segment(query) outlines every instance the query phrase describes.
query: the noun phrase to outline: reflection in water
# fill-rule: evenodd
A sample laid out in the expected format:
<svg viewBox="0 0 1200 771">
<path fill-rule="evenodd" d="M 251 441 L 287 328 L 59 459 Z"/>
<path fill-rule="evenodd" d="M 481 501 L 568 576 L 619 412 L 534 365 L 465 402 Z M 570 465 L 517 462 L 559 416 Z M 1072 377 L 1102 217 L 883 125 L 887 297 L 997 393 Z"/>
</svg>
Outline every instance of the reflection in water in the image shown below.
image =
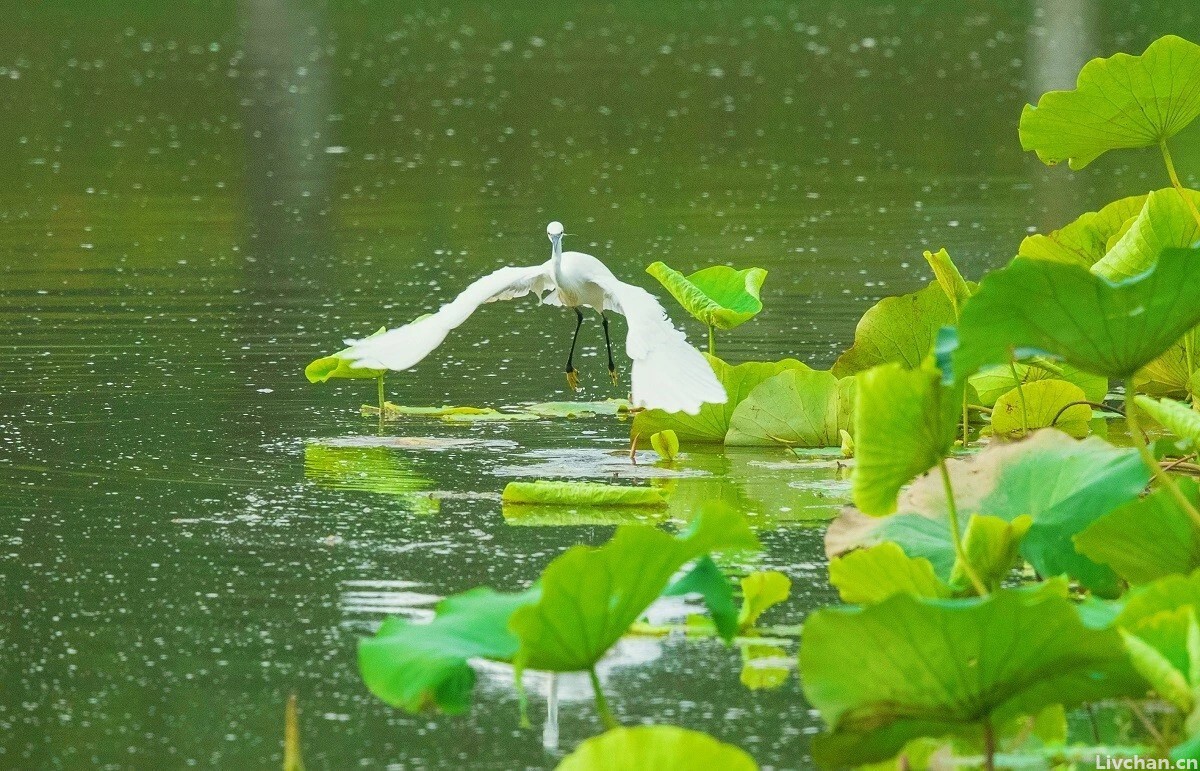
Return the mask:
<svg viewBox="0 0 1200 771">
<path fill-rule="evenodd" d="M 422 492 L 433 489 L 434 483 L 420 475 L 408 464 L 400 451 L 382 447 L 333 446 L 311 442 L 304 447 L 304 476 L 319 486 L 339 490 L 356 490 L 395 496 L 401 499 L 408 510 L 415 514 L 428 515 L 437 514 L 440 509 L 440 499 Z"/>
</svg>

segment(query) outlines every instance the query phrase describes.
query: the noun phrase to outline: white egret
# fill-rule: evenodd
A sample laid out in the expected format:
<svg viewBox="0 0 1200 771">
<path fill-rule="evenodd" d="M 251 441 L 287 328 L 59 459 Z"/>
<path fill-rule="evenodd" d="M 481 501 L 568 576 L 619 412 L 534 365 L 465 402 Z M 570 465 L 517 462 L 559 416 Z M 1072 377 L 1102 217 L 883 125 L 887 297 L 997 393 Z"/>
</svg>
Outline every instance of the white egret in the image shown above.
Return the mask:
<svg viewBox="0 0 1200 771">
<path fill-rule="evenodd" d="M 546 231 L 552 246 L 551 260 L 531 267 L 504 267 L 473 282 L 458 296 L 435 313 L 370 338 L 346 341 L 350 347 L 341 354 L 359 368 L 403 370 L 413 367 L 443 342 L 450 331 L 464 323 L 480 305 L 536 293 L 543 304 L 574 309 L 577 321 L 566 366 L 568 385 L 578 389 L 578 373 L 573 366 L 573 355 L 585 307 L 599 311 L 606 340 L 609 373 L 615 385 L 618 381 L 609 334 L 607 311 L 618 312 L 627 318 L 626 352 L 633 362 L 631 381 L 633 406 L 696 414 L 703 403 L 724 403 L 728 396 L 705 359 L 672 324 L 658 300 L 643 288 L 622 282 L 597 258 L 577 251 L 562 252 L 563 226 L 558 221 L 549 223 Z"/>
</svg>

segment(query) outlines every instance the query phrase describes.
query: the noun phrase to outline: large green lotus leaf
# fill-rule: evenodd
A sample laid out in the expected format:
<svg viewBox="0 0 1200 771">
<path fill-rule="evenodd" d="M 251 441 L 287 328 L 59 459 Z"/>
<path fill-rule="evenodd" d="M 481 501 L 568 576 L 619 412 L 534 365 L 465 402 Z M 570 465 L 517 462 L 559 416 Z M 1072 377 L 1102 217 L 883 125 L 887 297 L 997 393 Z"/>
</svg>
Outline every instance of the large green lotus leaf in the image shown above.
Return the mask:
<svg viewBox="0 0 1200 771">
<path fill-rule="evenodd" d="M 1172 574 L 1188 574 L 1200 566 L 1200 534 L 1168 489 L 1159 488 L 1148 496 L 1127 503 L 1102 516 L 1074 537 L 1076 549 L 1095 562 L 1108 565 L 1119 576 L 1132 585 L 1147 583 Z M 1180 478 L 1177 483 L 1192 503 L 1200 505 L 1200 492 L 1194 479 Z"/>
<path fill-rule="evenodd" d="M 1019 256 L 1077 265 L 1089 269 L 1107 254 L 1110 243 L 1130 227 L 1142 209 L 1148 196 L 1144 194 L 1116 200 L 1096 212 L 1085 213 L 1069 224 L 1047 235 L 1035 234 L 1024 238 L 1018 250 Z"/>
<path fill-rule="evenodd" d="M 1027 514 L 1033 522 L 1021 542 L 1019 553 L 1045 577 L 1066 573 L 1101 595 L 1113 595 L 1118 589 L 1116 577 L 1108 567 L 1095 562 L 1075 550 L 1072 538 L 1104 514 L 1138 498 L 1149 481 L 1149 473 L 1135 448 L 1117 448 L 1096 437 L 1079 441 L 1051 428 L 1035 433 L 1023 441 L 991 446 L 973 458 L 947 461 L 960 519 L 978 513 L 1012 521 Z M 898 502 L 899 515 L 872 520 L 853 510 L 844 511 L 826 532 L 826 552 L 831 556 L 888 539 L 899 543 L 909 556 L 930 558 L 942 576 L 947 565 L 946 548 L 939 534 L 947 531 L 948 518 L 944 488 L 940 474 L 928 474 L 910 486 Z"/>
<path fill-rule="evenodd" d="M 398 618 L 387 619 L 374 637 L 360 639 L 358 651 L 359 669 L 364 682 L 370 691 L 390 705 L 414 712 L 433 707 L 451 714 L 461 713 L 468 708 L 475 675 L 467 660 L 474 658 L 509 660 L 518 650 L 518 639 L 509 629 L 509 620 L 515 610 L 536 601 L 540 590 L 536 587 L 521 593 L 502 595 L 484 587 L 444 599 L 437 607 L 437 614 L 431 623 L 416 623 Z"/>
<path fill-rule="evenodd" d="M 1070 706 L 1121 692 L 1128 684 L 1109 676 L 1124 656 L 1119 635 L 1114 629 L 1092 629 L 1084 624 L 1061 583 L 1055 582 L 1036 591 L 1001 589 L 982 599 L 921 599 L 898 593 L 879 604 L 858 608 L 830 608 L 817 611 L 806 619 L 800 654 L 800 672 L 805 695 L 830 726 L 830 732 L 817 737 L 812 744 L 814 758 L 820 765 L 855 765 L 892 758 L 910 739 L 974 733 L 985 719 L 997 723 L 1038 712 L 1052 703 Z"/>
<path fill-rule="evenodd" d="M 1127 378 L 1170 348 L 1182 335 L 1200 322 L 1200 303 L 1194 300 L 1195 287 L 1200 283 L 1200 249 L 1171 249 L 1161 252 L 1156 267 L 1139 277 L 1115 284 L 1077 266 L 1018 257 L 1005 268 L 988 275 L 962 311 L 957 348 L 953 353 L 954 371 L 958 377 L 969 376 L 984 367 L 1040 352 L 1061 357 L 1078 368 L 1112 378 Z"/>
<path fill-rule="evenodd" d="M 732 366 L 716 357 L 705 354 L 728 397 L 724 404 L 704 403 L 698 414 L 670 413 L 655 409 L 637 412 L 631 428 L 631 435 L 647 438 L 660 431 L 673 430 L 681 443 L 723 443 L 728 432 L 732 416 L 738 405 L 763 381 L 789 369 L 809 369 L 805 364 L 793 359 L 786 359 L 776 362 L 748 362 Z"/>
<path fill-rule="evenodd" d="M 1187 439 L 1200 446 L 1200 413 L 1180 402 L 1169 399 L 1156 400 L 1139 394 L 1135 400 L 1137 405 L 1174 434 L 1183 439 Z"/>
<path fill-rule="evenodd" d="M 1104 400 L 1108 392 L 1108 379 L 1079 369 L 1070 364 L 1052 365 L 1047 361 L 1042 364 L 1016 363 L 1012 367 L 1005 365 L 987 368 L 971 376 L 968 381 L 978 397 L 978 404 L 991 408 L 999 398 L 1013 390 L 1019 382 L 1013 377 L 1012 370 L 1014 366 L 1022 385 L 1050 379 L 1061 380 L 1073 384 L 1083 390 L 1085 400 L 1099 403 Z"/>
<path fill-rule="evenodd" d="M 1121 53 L 1108 58 L 1091 60 L 1082 68 L 1074 90 L 1048 92 L 1040 98 L 1037 107 L 1026 105 L 1021 115 L 1019 132 L 1023 149 L 1035 151 L 1042 162 L 1051 165 L 1067 159 L 1072 169 L 1080 169 L 1105 152 L 1116 149 L 1155 146 L 1173 136 L 1191 122 L 1200 112 L 1200 47 L 1172 34 L 1155 40 L 1139 57 Z"/>
<path fill-rule="evenodd" d="M 831 371 L 838 377 L 849 376 L 881 364 L 897 362 L 912 368 L 919 367 L 932 351 L 938 332 L 942 327 L 955 325 L 957 321 L 954 304 L 935 280 L 923 289 L 911 294 L 884 298 L 865 313 L 856 326 L 853 345 L 836 360 Z"/>
<path fill-rule="evenodd" d="M 1141 211 L 1131 226 L 1110 250 L 1091 268 L 1093 272 L 1111 281 L 1120 281 L 1138 276 L 1152 268 L 1158 256 L 1164 249 L 1190 247 L 1200 241 L 1200 227 L 1180 193 L 1172 187 L 1150 193 Z M 1195 205 L 1200 204 L 1200 193 L 1188 190 L 1187 194 Z"/>
<path fill-rule="evenodd" d="M 351 366 L 351 360 L 343 357 L 349 347 L 331 355 L 316 359 L 306 366 L 305 375 L 310 383 L 325 382 L 330 379 L 374 379 L 386 374 L 388 370 L 378 369 L 356 368 Z M 386 332 L 386 327 L 381 327 L 378 331 L 369 337 L 373 337 Z"/>
<path fill-rule="evenodd" d="M 1003 437 L 1023 437 L 1025 427 L 1030 430 L 1054 427 L 1076 438 L 1082 438 L 1088 434 L 1092 411 L 1091 406 L 1079 403 L 1087 400 L 1087 395 L 1077 385 L 1056 379 L 1045 379 L 1024 384 L 1019 391 L 1016 387 L 996 400 L 992 414 L 992 435 Z"/>
<path fill-rule="evenodd" d="M 1148 364 L 1138 372 L 1135 381 L 1138 391 L 1153 396 L 1181 399 L 1190 395 L 1194 398 L 1200 395 L 1200 359 L 1195 352 L 1200 350 L 1200 328 L 1194 328 L 1178 340 L 1163 354 Z M 1192 352 L 1192 361 L 1189 361 L 1189 348 Z"/>
<path fill-rule="evenodd" d="M 1146 584 L 1132 588 L 1124 598 L 1124 603 L 1112 624 L 1127 629 L 1135 629 L 1140 622 L 1164 611 L 1173 611 L 1181 607 L 1190 606 L 1200 611 L 1200 569 L 1186 575 L 1168 575 Z"/>
<path fill-rule="evenodd" d="M 932 529 L 924 525 L 933 520 L 913 515 L 898 515 L 874 521 L 876 526 L 869 531 L 873 545 L 830 560 L 830 582 L 838 589 L 843 601 L 851 603 L 878 602 L 898 591 L 926 597 L 944 597 L 974 593 L 966 568 L 957 557 L 946 522 Z M 1018 554 L 1019 544 L 1032 524 L 1028 516 L 1017 517 L 1011 522 L 995 517 L 974 514 L 969 518 L 962 538 L 965 552 L 976 575 L 991 589 L 995 589 L 1010 572 Z"/>
<path fill-rule="evenodd" d="M 725 444 L 739 446 L 762 446 L 779 444 L 806 448 L 837 447 L 841 445 L 840 431 L 852 429 L 855 382 L 853 378 L 838 379 L 829 372 L 804 369 L 789 369 L 763 381 L 733 411 Z"/>
<path fill-rule="evenodd" d="M 685 575 L 668 586 L 663 592 L 663 596 L 679 596 L 696 593 L 701 595 L 709 611 L 719 635 L 729 643 L 738 632 L 739 628 L 738 620 L 739 614 L 733 603 L 733 590 L 730 581 L 711 558 L 706 555 L 696 561 L 695 565 Z"/>
<path fill-rule="evenodd" d="M 928 559 L 909 557 L 896 542 L 887 541 L 862 549 L 858 549 L 829 561 L 829 582 L 836 588 L 843 602 L 857 604 L 875 604 L 897 593 L 904 593 L 919 597 L 938 598 L 950 597 L 952 592 L 948 584 L 936 575 L 933 565 Z"/>
<path fill-rule="evenodd" d="M 708 326 L 723 329 L 732 329 L 751 319 L 762 310 L 760 291 L 767 274 L 766 270 L 759 268 L 737 270 L 723 265 L 713 266 L 685 276 L 662 262 L 654 262 L 645 271 L 657 279 L 690 314 Z"/>
<path fill-rule="evenodd" d="M 666 506 L 668 502 L 660 489 L 654 488 L 587 482 L 559 481 L 538 481 L 530 482 L 508 482 L 502 494 L 503 504 L 530 504 L 572 506 L 647 506 L 651 507 Z"/>
<path fill-rule="evenodd" d="M 657 771 L 692 771 L 699 768 L 720 769 L 724 771 L 755 771 L 759 767 L 750 755 L 736 746 L 721 742 L 705 733 L 677 727 L 664 725 L 615 728 L 583 742 L 557 766 L 557 771 L 641 771 L 648 768 Z"/>
<path fill-rule="evenodd" d="M 1200 666 L 1200 661 L 1193 661 L 1192 651 L 1200 641 L 1200 629 L 1197 625 L 1195 608 L 1189 604 L 1172 610 L 1165 610 L 1140 619 L 1135 623 L 1121 629 L 1134 669 L 1164 698 L 1186 713 L 1192 710 L 1195 700 L 1189 676 L 1195 667 Z"/>
<path fill-rule="evenodd" d="M 936 252 L 924 251 L 924 257 L 934 273 L 936 280 L 951 303 L 955 316 L 960 312 L 962 307 L 973 291 L 945 249 Z"/>
<path fill-rule="evenodd" d="M 757 548 L 757 541 L 742 516 L 722 507 L 703 508 L 686 531 L 676 537 L 651 527 L 635 525 L 621 527 L 603 547 L 574 546 L 556 559 L 542 572 L 540 601 L 524 607 L 514 613 L 509 625 L 521 642 L 515 661 L 519 667 L 551 671 L 576 671 L 590 669 L 662 592 L 673 574 L 688 562 L 716 550 Z"/>
<path fill-rule="evenodd" d="M 770 608 L 786 600 L 790 595 L 791 581 L 786 575 L 778 571 L 756 571 L 740 580 L 743 600 L 737 620 L 738 629 L 743 632 L 752 628 L 763 613 Z"/>
<path fill-rule="evenodd" d="M 864 512 L 871 515 L 885 515 L 894 511 L 899 490 L 914 477 L 930 469 L 949 453 L 955 439 L 961 407 L 961 393 L 943 386 L 939 372 L 929 369 L 907 369 L 893 362 L 859 373 L 854 417 L 856 462 L 852 475 L 852 493 L 855 504 Z"/>
</svg>

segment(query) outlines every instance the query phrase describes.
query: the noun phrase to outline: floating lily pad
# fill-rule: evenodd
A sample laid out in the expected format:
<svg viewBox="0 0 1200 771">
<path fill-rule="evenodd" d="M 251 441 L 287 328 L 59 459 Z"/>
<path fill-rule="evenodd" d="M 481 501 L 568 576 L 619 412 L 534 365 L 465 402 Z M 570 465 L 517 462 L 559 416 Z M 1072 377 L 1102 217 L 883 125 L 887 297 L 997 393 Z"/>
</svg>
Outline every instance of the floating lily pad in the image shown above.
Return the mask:
<svg viewBox="0 0 1200 771">
<path fill-rule="evenodd" d="M 667 500 L 659 489 L 648 487 L 637 487 L 586 482 L 545 481 L 527 482 L 514 482 L 507 483 L 502 495 L 502 501 L 506 504 L 528 504 L 570 506 L 666 506 Z"/>
<path fill-rule="evenodd" d="M 1016 387 L 996 400 L 992 414 L 992 431 L 995 436 L 1021 437 L 1029 430 L 1053 427 L 1080 439 L 1089 433 L 1089 422 L 1092 417 L 1092 409 L 1089 405 L 1079 403 L 1087 401 L 1087 395 L 1077 385 L 1056 379 L 1045 379 L 1024 384 L 1019 391 Z"/>
<path fill-rule="evenodd" d="M 960 322 L 958 346 L 952 355 L 956 377 L 969 376 L 986 365 L 1005 363 L 1014 357 L 1042 354 L 1059 356 L 1078 368 L 1112 378 L 1127 378 L 1169 349 L 1182 335 L 1200 322 L 1200 304 L 1190 298 L 1200 280 L 1200 249 L 1170 249 L 1162 252 L 1155 267 L 1142 276 L 1115 284 L 1078 266 L 1018 257 L 1005 268 L 988 275 L 964 309 Z"/>
<path fill-rule="evenodd" d="M 722 265 L 709 267 L 686 276 L 660 262 L 654 262 L 645 271 L 658 280 L 684 309 L 707 326 L 722 329 L 732 329 L 751 319 L 761 311 L 760 290 L 768 272 L 760 267 L 738 270 Z"/>
<path fill-rule="evenodd" d="M 1160 487 L 1148 496 L 1131 501 L 1102 516 L 1073 538 L 1078 551 L 1098 563 L 1107 565 L 1124 580 L 1134 585 L 1147 583 L 1169 575 L 1190 573 L 1200 566 L 1200 536 L 1187 513 L 1180 506 L 1169 490 Z M 1200 506 L 1200 492 L 1194 479 L 1180 478 L 1177 483 L 1187 498 L 1195 504 Z"/>
<path fill-rule="evenodd" d="M 610 526 L 640 524 L 652 525 L 666 521 L 671 516 L 664 507 L 634 506 L 588 505 L 568 506 L 553 504 L 530 504 L 524 503 L 512 504 L 501 502 L 501 513 L 507 525 L 531 527 L 575 527 Z"/>
<path fill-rule="evenodd" d="M 560 478 L 647 479 L 660 479 L 704 476 L 709 472 L 696 468 L 688 468 L 679 464 L 669 466 L 647 462 L 650 458 L 640 458 L 636 465 L 630 463 L 627 450 L 612 451 L 590 447 L 535 450 L 507 457 L 513 464 L 495 467 L 490 473 L 500 477 L 541 478 L 553 477 Z"/>
<path fill-rule="evenodd" d="M 583 402 L 566 401 L 562 402 L 546 402 L 534 404 L 523 408 L 525 412 L 548 418 L 580 418 L 624 414 L 630 411 L 630 403 L 624 399 L 610 399 L 601 401 Z"/>
<path fill-rule="evenodd" d="M 583 742 L 557 766 L 557 771 L 641 771 L 648 768 L 657 771 L 689 771 L 701 767 L 734 771 L 756 771 L 758 766 L 750 755 L 736 746 L 721 742 L 705 733 L 672 726 L 641 726 L 629 728 L 617 728 Z"/>
<path fill-rule="evenodd" d="M 495 410 L 487 410 L 478 412 L 455 412 L 442 415 L 441 420 L 446 423 L 465 424 L 496 422 L 525 422 L 541 420 L 543 416 L 529 412 L 502 412 Z"/>
<path fill-rule="evenodd" d="M 1023 257 L 1066 263 L 1089 269 L 1106 255 L 1112 243 L 1131 225 L 1143 208 L 1147 197 L 1143 194 L 1120 199 L 1107 205 L 1097 212 L 1085 213 L 1068 225 L 1047 235 L 1035 234 L 1024 238 L 1017 253 Z"/>
<path fill-rule="evenodd" d="M 351 366 L 351 360 L 343 356 L 350 350 L 347 348 L 325 357 L 318 358 L 305 367 L 305 375 L 310 383 L 326 382 L 331 379 L 376 379 L 386 374 L 388 370 L 381 369 L 356 368 Z M 369 338 L 382 334 L 386 331 L 386 327 L 382 327 Z"/>
<path fill-rule="evenodd" d="M 853 345 L 836 360 L 831 371 L 838 377 L 845 377 L 884 363 L 901 363 L 910 368 L 919 367 L 932 351 L 939 330 L 943 327 L 956 325 L 957 319 L 954 304 L 936 281 L 916 293 L 883 299 L 864 314 L 856 327 Z"/>
<path fill-rule="evenodd" d="M 852 429 L 855 380 L 849 377 L 840 380 L 828 372 L 804 369 L 790 369 L 763 381 L 734 410 L 725 440 L 727 445 L 742 446 L 781 445 L 803 447 L 839 447 L 842 441 L 840 431 Z"/>
<path fill-rule="evenodd" d="M 1052 165 L 1067 159 L 1072 169 L 1080 169 L 1105 152 L 1116 149 L 1155 146 L 1176 134 L 1200 114 L 1200 46 L 1172 34 L 1152 42 L 1143 54 L 1136 56 L 1120 53 L 1108 58 L 1094 59 L 1083 67 L 1074 90 L 1049 92 L 1042 96 L 1037 106 L 1026 105 L 1019 120 L 1022 149 L 1035 151 L 1043 162 Z"/>
<path fill-rule="evenodd" d="M 630 433 L 636 436 L 647 437 L 665 430 L 674 430 L 681 443 L 721 443 L 725 441 L 735 409 L 760 383 L 786 370 L 793 369 L 808 369 L 806 365 L 794 359 L 787 359 L 777 362 L 748 362 L 733 366 L 716 357 L 705 355 L 726 392 L 728 398 L 725 404 L 703 404 L 698 414 L 672 413 L 652 409 L 636 413 Z"/>
<path fill-rule="evenodd" d="M 471 447 L 501 451 L 508 451 L 518 447 L 517 443 L 507 440 L 443 437 L 403 436 L 349 436 L 323 440 L 320 444 L 332 447 L 384 447 L 411 450 L 438 451 Z"/>
<path fill-rule="evenodd" d="M 515 661 L 519 667 L 551 671 L 589 670 L 663 591 L 673 574 L 686 563 L 714 551 L 733 549 L 755 549 L 759 544 L 740 515 L 719 507 L 711 507 L 699 513 L 685 532 L 676 537 L 650 527 L 630 526 L 620 528 L 612 540 L 602 547 L 575 546 L 553 561 L 542 574 L 542 595 L 536 604 L 521 607 L 513 615 L 509 625 L 521 642 Z"/>
<path fill-rule="evenodd" d="M 397 419 L 405 417 L 444 417 L 450 415 L 490 415 L 499 414 L 496 410 L 489 408 L 482 408 L 463 406 L 415 406 L 397 405 L 390 402 L 385 402 L 382 416 L 386 419 Z M 370 405 L 363 405 L 361 409 L 363 414 L 378 415 L 380 411 L 379 407 Z"/>
<path fill-rule="evenodd" d="M 852 474 L 853 496 L 856 505 L 867 514 L 882 515 L 894 512 L 899 489 L 916 476 L 930 469 L 948 454 L 954 442 L 961 408 L 961 392 L 957 395 L 942 385 L 939 372 L 928 369 L 906 369 L 898 364 L 886 364 L 859 374 L 854 418 L 855 464 Z"/>
</svg>

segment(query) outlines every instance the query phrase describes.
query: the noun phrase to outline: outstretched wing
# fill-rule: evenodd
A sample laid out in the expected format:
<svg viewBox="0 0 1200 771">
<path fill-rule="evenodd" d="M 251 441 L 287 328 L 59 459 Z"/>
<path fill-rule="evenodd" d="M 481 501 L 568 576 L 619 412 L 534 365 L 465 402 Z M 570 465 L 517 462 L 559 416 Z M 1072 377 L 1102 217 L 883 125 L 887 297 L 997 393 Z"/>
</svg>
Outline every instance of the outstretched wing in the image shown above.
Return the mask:
<svg viewBox="0 0 1200 771">
<path fill-rule="evenodd" d="M 551 262 L 528 267 L 504 267 L 473 282 L 451 302 L 444 305 L 437 312 L 420 318 L 408 324 L 372 337 L 345 341 L 350 347 L 344 354 L 354 367 L 378 369 L 403 370 L 413 367 L 442 343 L 451 330 L 461 325 L 482 304 L 521 297 L 532 292 L 540 294 L 555 287 Z"/>
<path fill-rule="evenodd" d="M 704 403 L 726 403 L 727 395 L 704 356 L 687 342 L 683 333 L 674 327 L 662 306 L 654 296 L 640 287 L 622 282 L 606 270 L 603 275 L 589 277 L 605 291 L 605 306 L 626 316 L 628 328 L 626 351 L 633 362 L 631 378 L 633 406 L 696 414 Z"/>
</svg>

